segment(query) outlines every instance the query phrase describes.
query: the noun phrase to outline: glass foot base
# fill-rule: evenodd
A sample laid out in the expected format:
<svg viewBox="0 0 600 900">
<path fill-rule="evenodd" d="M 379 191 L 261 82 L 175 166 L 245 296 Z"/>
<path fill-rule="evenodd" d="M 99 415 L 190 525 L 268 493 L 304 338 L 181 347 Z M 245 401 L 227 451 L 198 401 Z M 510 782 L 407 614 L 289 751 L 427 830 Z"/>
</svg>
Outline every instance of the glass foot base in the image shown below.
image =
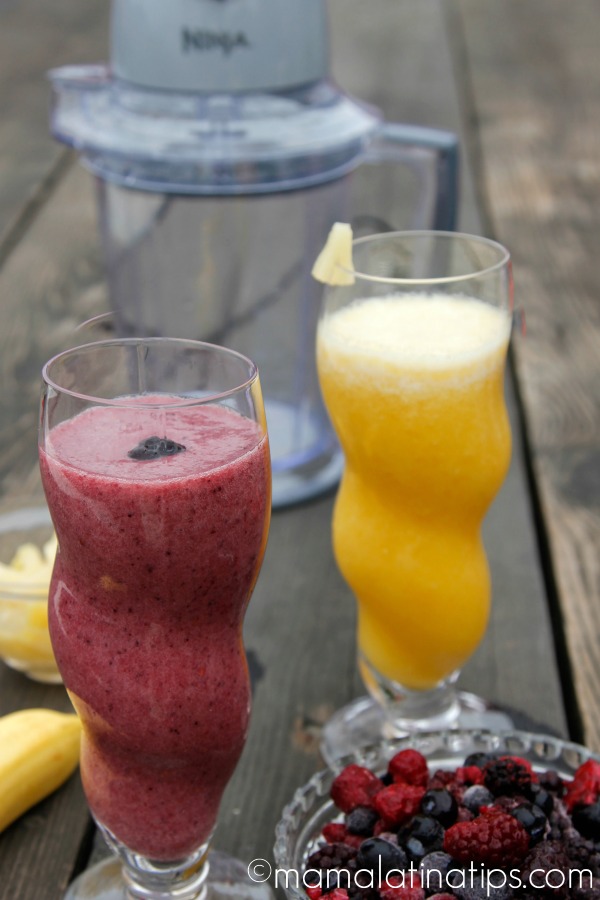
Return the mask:
<svg viewBox="0 0 600 900">
<path fill-rule="evenodd" d="M 247 867 L 243 862 L 218 851 L 211 851 L 208 858 L 208 873 L 202 880 L 197 891 L 190 894 L 188 887 L 183 894 L 178 887 L 171 892 L 151 891 L 147 893 L 131 892 L 123 879 L 121 862 L 115 857 L 110 857 L 81 874 L 71 885 L 65 895 L 64 900 L 139 900 L 195 900 L 256 900 L 274 900 L 274 895 L 268 884 L 255 882 L 250 879 Z"/>
<path fill-rule="evenodd" d="M 406 736 L 412 731 L 433 731 L 454 728 L 502 731 L 513 727 L 513 722 L 508 715 L 474 694 L 466 692 L 456 692 L 457 708 L 453 708 L 451 722 L 446 714 L 439 716 L 434 715 L 411 723 L 411 729 L 395 727 L 378 703 L 368 696 L 359 698 L 337 711 L 323 728 L 321 740 L 321 753 L 326 763 L 331 766 L 358 748 L 378 743 L 382 739 Z"/>
</svg>

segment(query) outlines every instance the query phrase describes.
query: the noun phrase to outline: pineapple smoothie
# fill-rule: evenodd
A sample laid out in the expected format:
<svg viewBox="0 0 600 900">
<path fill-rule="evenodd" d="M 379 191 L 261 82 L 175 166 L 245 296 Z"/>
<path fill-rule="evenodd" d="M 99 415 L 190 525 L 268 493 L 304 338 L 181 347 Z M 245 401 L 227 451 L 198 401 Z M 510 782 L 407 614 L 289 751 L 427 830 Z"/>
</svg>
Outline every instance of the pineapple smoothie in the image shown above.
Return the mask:
<svg viewBox="0 0 600 900">
<path fill-rule="evenodd" d="M 505 477 L 510 455 L 510 432 L 503 395 L 503 370 L 510 329 L 509 313 L 464 295 L 406 293 L 358 300 L 322 319 L 317 338 L 319 376 L 325 402 L 346 455 L 346 468 L 336 502 L 333 526 L 334 551 L 339 566 L 359 602 L 358 643 L 363 670 L 373 669 L 386 679 L 413 690 L 429 690 L 460 668 L 478 645 L 487 625 L 490 602 L 490 577 L 480 533 L 483 516 Z"/>
</svg>

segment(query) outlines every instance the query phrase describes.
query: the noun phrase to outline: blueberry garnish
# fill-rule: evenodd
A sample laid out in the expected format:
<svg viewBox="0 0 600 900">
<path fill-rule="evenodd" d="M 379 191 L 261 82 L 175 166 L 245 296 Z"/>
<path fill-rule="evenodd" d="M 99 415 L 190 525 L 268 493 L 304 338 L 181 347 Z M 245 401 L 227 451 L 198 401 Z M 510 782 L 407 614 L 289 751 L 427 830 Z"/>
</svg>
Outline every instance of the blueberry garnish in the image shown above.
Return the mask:
<svg viewBox="0 0 600 900">
<path fill-rule="evenodd" d="M 128 456 L 133 459 L 142 461 L 156 459 L 160 457 L 174 455 L 185 450 L 185 446 L 165 437 L 163 438 L 153 435 L 140 442 L 138 445 L 128 452 Z"/>
</svg>

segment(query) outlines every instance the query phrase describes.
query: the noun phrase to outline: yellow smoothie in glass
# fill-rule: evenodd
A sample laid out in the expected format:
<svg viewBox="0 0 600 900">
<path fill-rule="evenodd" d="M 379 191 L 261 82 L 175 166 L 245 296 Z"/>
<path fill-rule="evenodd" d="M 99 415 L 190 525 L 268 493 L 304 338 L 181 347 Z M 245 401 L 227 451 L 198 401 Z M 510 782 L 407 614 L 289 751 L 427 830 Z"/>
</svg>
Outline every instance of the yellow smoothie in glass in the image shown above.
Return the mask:
<svg viewBox="0 0 600 900">
<path fill-rule="evenodd" d="M 391 295 L 356 301 L 320 320 L 317 342 L 318 369 L 323 396 L 346 456 L 346 468 L 336 502 L 333 524 L 334 549 L 338 565 L 358 600 L 358 644 L 362 665 L 410 690 L 428 690 L 456 671 L 474 651 L 486 629 L 490 603 L 490 576 L 479 530 L 486 511 L 504 479 L 510 458 L 510 432 L 503 394 L 503 371 L 511 324 L 508 312 L 466 296 L 416 293 Z"/>
</svg>

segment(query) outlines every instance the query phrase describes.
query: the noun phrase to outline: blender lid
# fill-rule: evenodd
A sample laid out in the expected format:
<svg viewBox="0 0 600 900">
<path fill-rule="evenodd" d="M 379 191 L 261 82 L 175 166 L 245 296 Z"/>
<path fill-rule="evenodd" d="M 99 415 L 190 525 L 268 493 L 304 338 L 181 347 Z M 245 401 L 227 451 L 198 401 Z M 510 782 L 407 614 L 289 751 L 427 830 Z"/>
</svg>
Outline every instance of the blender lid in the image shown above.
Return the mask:
<svg viewBox="0 0 600 900">
<path fill-rule="evenodd" d="M 323 79 L 306 86 L 277 90 L 196 92 L 141 86 L 116 76 L 111 67 L 103 65 L 65 66 L 48 73 L 53 86 L 51 129 L 54 137 L 79 151 L 85 165 L 102 178 L 129 188 L 159 192 L 207 195 L 261 193 L 308 187 L 343 176 L 362 161 L 364 150 L 382 121 L 379 112 L 343 93 L 331 81 Z"/>
</svg>

